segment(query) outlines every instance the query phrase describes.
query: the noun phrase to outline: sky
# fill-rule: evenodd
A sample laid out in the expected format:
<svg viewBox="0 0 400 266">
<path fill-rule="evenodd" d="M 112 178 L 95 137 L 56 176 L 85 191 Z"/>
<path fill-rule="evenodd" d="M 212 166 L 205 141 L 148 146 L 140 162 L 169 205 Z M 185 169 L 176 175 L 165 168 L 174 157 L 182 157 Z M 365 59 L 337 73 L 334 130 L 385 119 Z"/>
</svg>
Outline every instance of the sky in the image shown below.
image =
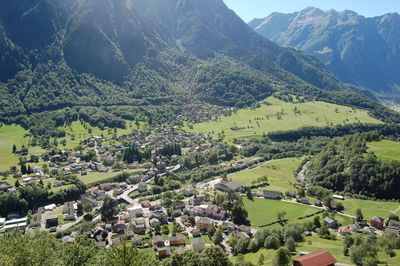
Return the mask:
<svg viewBox="0 0 400 266">
<path fill-rule="evenodd" d="M 248 22 L 255 18 L 263 18 L 274 12 L 291 13 L 302 10 L 308 7 L 316 7 L 325 10 L 334 9 L 338 11 L 351 10 L 367 17 L 379 16 L 387 13 L 400 12 L 400 0 L 223 0 L 229 8 L 233 10 L 246 22 Z"/>
</svg>

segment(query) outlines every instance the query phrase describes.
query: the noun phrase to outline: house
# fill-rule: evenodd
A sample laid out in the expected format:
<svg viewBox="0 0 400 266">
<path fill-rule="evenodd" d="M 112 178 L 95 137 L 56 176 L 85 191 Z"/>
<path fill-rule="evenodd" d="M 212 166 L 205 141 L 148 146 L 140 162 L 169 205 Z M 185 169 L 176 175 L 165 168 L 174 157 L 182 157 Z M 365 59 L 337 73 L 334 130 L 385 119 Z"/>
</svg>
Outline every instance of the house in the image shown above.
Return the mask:
<svg viewBox="0 0 400 266">
<path fill-rule="evenodd" d="M 325 224 L 328 228 L 335 229 L 337 228 L 337 221 L 329 217 L 325 217 L 327 218 L 323 218 L 325 219 L 323 220 Z"/>
<path fill-rule="evenodd" d="M 182 211 L 178 209 L 174 210 L 171 212 L 171 217 L 176 218 L 176 217 L 180 217 L 182 215 Z"/>
<path fill-rule="evenodd" d="M 190 197 L 194 195 L 195 195 L 196 191 L 194 189 L 192 185 L 190 185 L 186 186 L 185 188 L 183 188 L 182 192 L 185 197 Z"/>
<path fill-rule="evenodd" d="M 51 211 L 55 209 L 56 209 L 57 206 L 55 204 L 51 204 L 44 207 L 45 212 L 46 211 Z"/>
<path fill-rule="evenodd" d="M 318 207 L 322 207 L 323 205 L 321 201 L 317 200 L 316 200 L 314 204 L 314 205 Z"/>
<path fill-rule="evenodd" d="M 164 246 L 165 242 L 164 238 L 162 237 L 164 236 L 162 236 L 157 235 L 153 237 L 153 246 L 158 246 L 156 247 L 163 246 Z"/>
<path fill-rule="evenodd" d="M 214 186 L 214 188 L 221 191 L 226 192 L 230 190 L 235 191 L 233 192 L 238 192 L 242 186 L 242 185 L 234 181 L 230 181 L 222 180 Z"/>
<path fill-rule="evenodd" d="M 339 228 L 339 231 L 340 235 L 344 236 L 349 235 L 351 235 L 352 231 L 352 229 L 348 226 L 343 226 Z"/>
<path fill-rule="evenodd" d="M 124 221 L 118 221 L 117 223 L 113 224 L 112 229 L 114 233 L 120 234 L 124 234 L 126 230 L 126 225 Z"/>
<path fill-rule="evenodd" d="M 151 218 L 153 219 L 150 219 L 149 223 L 152 228 L 153 226 L 153 228 L 157 226 L 158 225 L 160 225 L 160 221 L 156 218 Z"/>
<path fill-rule="evenodd" d="M 158 248 L 157 251 L 157 255 L 159 258 L 163 258 L 167 257 L 171 255 L 170 248 L 171 247 L 161 247 L 163 248 Z"/>
<path fill-rule="evenodd" d="M 386 228 L 385 226 L 385 233 L 389 235 L 392 234 L 397 236 L 400 237 L 400 228 L 398 227 L 387 226 Z"/>
<path fill-rule="evenodd" d="M 197 237 L 200 236 L 200 230 L 196 228 L 195 228 L 191 230 L 191 233 L 193 237 Z"/>
<path fill-rule="evenodd" d="M 235 231 L 233 232 L 232 232 L 231 236 L 235 238 L 243 238 L 250 239 L 250 237 L 247 233 L 239 231 Z"/>
<path fill-rule="evenodd" d="M 335 258 L 328 252 L 324 251 L 316 251 L 306 255 L 298 257 L 293 259 L 293 266 L 334 266 L 337 262 Z"/>
<path fill-rule="evenodd" d="M 34 223 L 31 225 L 34 227 L 40 227 L 42 223 L 43 213 L 43 208 L 41 207 L 39 207 L 36 213 L 36 215 Z"/>
<path fill-rule="evenodd" d="M 76 219 L 74 204 L 74 202 L 65 202 L 64 205 L 63 209 L 64 219 L 68 221 L 75 221 Z"/>
<path fill-rule="evenodd" d="M 146 222 L 144 218 L 135 218 L 137 219 L 132 219 L 132 223 L 131 221 L 132 226 L 132 230 L 134 233 L 142 235 L 145 234 L 146 230 Z"/>
<path fill-rule="evenodd" d="M 143 214 L 143 208 L 139 206 L 133 206 L 135 207 L 131 207 L 127 209 L 128 213 L 133 217 L 135 217 L 142 216 Z"/>
<path fill-rule="evenodd" d="M 296 202 L 303 204 L 309 205 L 310 203 L 309 204 L 309 199 L 306 197 L 298 197 L 296 200 Z"/>
<path fill-rule="evenodd" d="M 372 218 L 370 222 L 371 226 L 372 226 L 376 228 L 383 228 L 384 226 L 384 219 L 380 217 L 376 216 Z"/>
<path fill-rule="evenodd" d="M 388 226 L 395 227 L 396 227 L 400 228 L 400 221 L 397 221 L 392 219 L 388 222 Z"/>
<path fill-rule="evenodd" d="M 185 236 L 181 234 L 176 234 L 178 235 L 169 237 L 169 240 L 170 246 L 174 246 L 185 245 Z"/>
<path fill-rule="evenodd" d="M 151 206 L 151 202 L 147 200 L 145 200 L 141 202 L 141 206 L 144 208 L 150 208 Z"/>
<path fill-rule="evenodd" d="M 197 217 L 195 218 L 196 228 L 199 229 L 201 231 L 206 231 L 210 228 L 214 227 L 214 222 L 212 220 L 205 217 Z"/>
<path fill-rule="evenodd" d="M 280 192 L 268 190 L 263 190 L 263 197 L 266 199 L 280 200 L 281 196 L 280 198 Z"/>
<path fill-rule="evenodd" d="M 141 246 L 143 245 L 143 241 L 142 237 L 136 236 L 132 239 L 132 244 L 136 246 Z"/>
<path fill-rule="evenodd" d="M 58 225 L 58 217 L 57 215 L 54 215 L 46 217 L 45 224 L 46 222 L 46 228 L 57 227 Z"/>
<path fill-rule="evenodd" d="M 366 234 L 372 234 L 370 235 L 375 234 L 375 229 L 372 227 L 366 227 L 363 229 L 363 233 Z"/>
<path fill-rule="evenodd" d="M 332 195 L 333 199 L 342 200 L 346 199 L 342 196 L 340 195 L 339 195 Z"/>
<path fill-rule="evenodd" d="M 95 200 L 87 196 L 83 195 L 81 197 L 81 203 L 84 204 L 88 204 L 92 206 L 93 208 L 98 206 L 98 202 Z"/>
<path fill-rule="evenodd" d="M 199 252 L 200 252 L 204 251 L 205 247 L 205 240 L 202 238 L 195 238 L 191 240 L 192 247 L 194 251 Z"/>
<path fill-rule="evenodd" d="M 156 210 L 161 208 L 161 202 L 159 201 L 153 201 L 155 202 L 151 202 L 150 209 L 151 210 Z"/>
</svg>

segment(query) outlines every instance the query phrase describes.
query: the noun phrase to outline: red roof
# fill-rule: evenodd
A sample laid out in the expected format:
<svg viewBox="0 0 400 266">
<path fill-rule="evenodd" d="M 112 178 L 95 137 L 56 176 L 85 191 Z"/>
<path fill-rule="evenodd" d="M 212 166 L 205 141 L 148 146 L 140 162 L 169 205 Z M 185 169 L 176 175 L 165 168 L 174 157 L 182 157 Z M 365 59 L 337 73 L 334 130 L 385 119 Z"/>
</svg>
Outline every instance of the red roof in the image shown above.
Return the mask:
<svg viewBox="0 0 400 266">
<path fill-rule="evenodd" d="M 292 259 L 298 263 L 295 265 L 308 266 L 326 266 L 334 264 L 337 262 L 335 258 L 328 252 L 324 251 L 316 251 L 306 255 L 296 258 Z"/>
</svg>

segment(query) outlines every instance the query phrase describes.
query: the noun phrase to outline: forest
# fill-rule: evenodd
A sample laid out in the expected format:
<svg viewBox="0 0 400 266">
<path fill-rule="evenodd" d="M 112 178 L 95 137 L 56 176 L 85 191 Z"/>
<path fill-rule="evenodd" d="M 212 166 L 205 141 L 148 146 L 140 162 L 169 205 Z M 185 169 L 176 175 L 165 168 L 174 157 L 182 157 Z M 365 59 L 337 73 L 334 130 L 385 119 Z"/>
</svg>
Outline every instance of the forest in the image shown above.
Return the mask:
<svg viewBox="0 0 400 266">
<path fill-rule="evenodd" d="M 396 161 L 387 161 L 379 160 L 374 153 L 367 151 L 367 142 L 380 140 L 380 134 L 376 131 L 374 132 L 357 134 L 334 139 L 317 155 L 313 157 L 307 167 L 306 174 L 306 181 L 308 185 L 316 185 L 338 192 L 366 196 L 371 198 L 384 199 L 400 199 L 400 181 L 400 163 Z"/>
</svg>

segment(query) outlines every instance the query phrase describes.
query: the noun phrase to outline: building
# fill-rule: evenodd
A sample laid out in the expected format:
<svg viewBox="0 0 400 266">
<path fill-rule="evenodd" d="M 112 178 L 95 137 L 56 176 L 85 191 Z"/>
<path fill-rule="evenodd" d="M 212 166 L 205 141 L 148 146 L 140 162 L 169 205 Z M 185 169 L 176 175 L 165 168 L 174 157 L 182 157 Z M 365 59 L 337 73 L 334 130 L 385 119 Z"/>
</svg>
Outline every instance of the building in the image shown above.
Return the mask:
<svg viewBox="0 0 400 266">
<path fill-rule="evenodd" d="M 158 246 L 156 247 L 163 246 L 164 246 L 165 242 L 164 238 L 162 237 L 164 236 L 162 236 L 157 235 L 153 237 L 153 246 Z"/>
<path fill-rule="evenodd" d="M 335 258 L 328 252 L 324 251 L 316 251 L 306 255 L 298 257 L 293 259 L 293 266 L 334 266 L 337 262 Z"/>
<path fill-rule="evenodd" d="M 339 200 L 344 200 L 345 198 L 343 196 L 339 195 L 332 195 L 333 198 Z"/>
<path fill-rule="evenodd" d="M 264 190 L 263 193 L 263 197 L 266 199 L 280 200 L 281 196 L 280 198 L 280 192 L 268 190 Z"/>
<path fill-rule="evenodd" d="M 138 191 L 142 193 L 147 191 L 147 183 L 143 182 L 140 182 L 138 185 Z"/>
<path fill-rule="evenodd" d="M 177 234 L 176 236 L 170 236 L 169 238 L 169 242 L 170 246 L 174 246 L 185 245 L 185 236 L 181 234 Z"/>
<path fill-rule="evenodd" d="M 58 217 L 57 215 L 54 215 L 46 217 L 46 228 L 57 227 L 58 225 Z"/>
<path fill-rule="evenodd" d="M 36 213 L 35 219 L 32 225 L 34 227 L 40 227 L 42 223 L 43 213 L 43 208 L 41 207 L 39 207 Z"/>
<path fill-rule="evenodd" d="M 135 217 L 140 216 L 144 215 L 143 214 L 143 208 L 139 206 L 134 206 L 127 209 L 127 210 L 131 216 Z"/>
<path fill-rule="evenodd" d="M 162 248 L 158 248 L 157 251 L 157 255 L 159 258 L 163 258 L 167 257 L 171 255 L 170 248 L 171 247 L 160 247 Z"/>
<path fill-rule="evenodd" d="M 93 208 L 98 206 L 98 202 L 95 200 L 87 196 L 83 195 L 81 197 L 81 203 L 84 204 L 88 204 L 92 206 Z"/>
<path fill-rule="evenodd" d="M 352 229 L 348 226 L 343 226 L 339 228 L 339 231 L 340 235 L 344 236 L 349 235 L 351 235 L 352 231 Z"/>
<path fill-rule="evenodd" d="M 196 228 L 200 230 L 201 231 L 206 231 L 210 228 L 214 227 L 214 222 L 212 220 L 205 217 L 196 217 L 195 221 L 196 223 Z"/>
<path fill-rule="evenodd" d="M 190 185 L 186 186 L 185 188 L 183 188 L 182 192 L 185 197 L 190 197 L 194 195 L 195 195 L 196 191 L 194 189 L 192 185 Z"/>
<path fill-rule="evenodd" d="M 64 219 L 68 221 L 75 221 L 76 219 L 74 204 L 74 202 L 65 202 L 64 205 L 63 209 Z"/>
<path fill-rule="evenodd" d="M 202 238 L 195 238 L 191 240 L 192 247 L 194 251 L 199 252 L 201 252 L 205 250 L 205 240 Z"/>
<path fill-rule="evenodd" d="M 323 218 L 325 219 L 323 220 L 325 224 L 328 228 L 335 229 L 336 229 L 338 225 L 337 226 L 337 221 L 329 217 L 325 217 L 327 218 Z"/>
<path fill-rule="evenodd" d="M 386 228 L 385 226 L 385 233 L 389 235 L 392 234 L 400 237 L 400 228 L 398 227 L 387 226 Z"/>
<path fill-rule="evenodd" d="M 392 227 L 396 227 L 400 228 L 400 221 L 397 221 L 392 219 L 392 221 L 391 219 L 388 223 L 388 225 Z"/>
<path fill-rule="evenodd" d="M 234 181 L 230 181 L 222 180 L 214 186 L 214 188 L 221 191 L 226 192 L 230 190 L 235 191 L 233 192 L 238 192 L 242 186 L 242 185 Z"/>
<path fill-rule="evenodd" d="M 384 226 L 384 219 L 380 217 L 376 216 L 372 218 L 370 222 L 371 226 L 372 226 L 376 228 L 383 228 Z"/>
</svg>

